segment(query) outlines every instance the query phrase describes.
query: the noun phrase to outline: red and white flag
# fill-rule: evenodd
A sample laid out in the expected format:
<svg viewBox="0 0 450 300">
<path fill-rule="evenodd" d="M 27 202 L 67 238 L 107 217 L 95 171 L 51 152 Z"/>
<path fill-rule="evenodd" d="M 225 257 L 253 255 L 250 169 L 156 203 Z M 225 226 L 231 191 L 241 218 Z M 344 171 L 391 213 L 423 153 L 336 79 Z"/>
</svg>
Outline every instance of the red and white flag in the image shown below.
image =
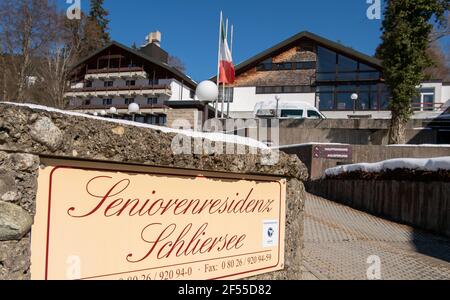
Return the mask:
<svg viewBox="0 0 450 300">
<path fill-rule="evenodd" d="M 222 22 L 221 42 L 220 51 L 220 76 L 219 83 L 229 84 L 233 84 L 235 80 L 235 67 L 233 63 L 232 56 L 228 43 L 227 39 L 227 35 L 224 27 Z"/>
</svg>

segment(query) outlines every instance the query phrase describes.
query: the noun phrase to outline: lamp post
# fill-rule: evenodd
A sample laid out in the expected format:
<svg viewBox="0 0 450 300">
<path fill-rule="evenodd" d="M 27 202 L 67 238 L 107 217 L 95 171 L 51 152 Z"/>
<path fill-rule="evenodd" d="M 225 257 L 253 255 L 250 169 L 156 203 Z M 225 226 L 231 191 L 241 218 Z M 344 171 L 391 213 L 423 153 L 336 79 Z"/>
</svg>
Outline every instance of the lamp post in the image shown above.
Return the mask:
<svg viewBox="0 0 450 300">
<path fill-rule="evenodd" d="M 196 92 L 196 96 L 198 100 L 203 102 L 204 104 L 204 110 L 203 114 L 204 114 L 203 118 L 205 123 L 208 119 L 209 117 L 209 113 L 208 106 L 209 108 L 209 103 L 214 101 L 218 99 L 219 94 L 219 90 L 217 85 L 214 82 L 208 80 L 201 82 L 197 87 Z M 216 105 L 216 117 L 218 116 L 217 111 L 218 107 Z"/>
<path fill-rule="evenodd" d="M 140 108 L 138 104 L 134 103 L 130 103 L 132 104 L 129 104 L 128 109 L 128 113 L 132 115 L 132 120 L 134 123 L 135 119 L 135 115 L 139 113 L 140 112 Z"/>
<path fill-rule="evenodd" d="M 353 100 L 353 114 L 357 113 L 356 112 L 356 103 L 359 97 L 358 94 L 354 93 L 351 96 L 351 100 Z"/>
<path fill-rule="evenodd" d="M 277 95 L 275 96 L 276 104 L 276 111 L 275 116 L 278 120 L 279 117 L 279 113 L 278 111 L 279 109 L 279 102 L 281 98 L 279 98 L 281 97 Z"/>
<path fill-rule="evenodd" d="M 117 113 L 117 108 L 113 107 L 112 106 L 109 110 L 110 114 L 112 115 L 112 119 L 114 119 L 114 117 Z"/>
</svg>

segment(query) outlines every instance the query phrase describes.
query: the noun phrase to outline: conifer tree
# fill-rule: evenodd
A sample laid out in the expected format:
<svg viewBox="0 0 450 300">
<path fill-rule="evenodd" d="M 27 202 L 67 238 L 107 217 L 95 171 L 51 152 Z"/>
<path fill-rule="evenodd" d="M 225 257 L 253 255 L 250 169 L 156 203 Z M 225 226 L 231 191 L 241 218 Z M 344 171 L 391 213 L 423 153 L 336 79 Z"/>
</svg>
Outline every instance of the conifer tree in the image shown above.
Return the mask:
<svg viewBox="0 0 450 300">
<path fill-rule="evenodd" d="M 433 64 L 427 53 L 429 45 L 430 37 L 436 24 L 444 25 L 446 11 L 450 8 L 447 0 L 386 0 L 387 4 L 383 24 L 382 43 L 378 50 L 378 55 L 383 61 L 383 73 L 392 96 L 390 107 L 392 115 L 389 138 L 389 144 L 404 144 L 406 139 L 405 132 L 406 126 L 412 114 L 411 100 L 418 95 L 416 88 L 424 78 L 424 70 Z"/>
</svg>

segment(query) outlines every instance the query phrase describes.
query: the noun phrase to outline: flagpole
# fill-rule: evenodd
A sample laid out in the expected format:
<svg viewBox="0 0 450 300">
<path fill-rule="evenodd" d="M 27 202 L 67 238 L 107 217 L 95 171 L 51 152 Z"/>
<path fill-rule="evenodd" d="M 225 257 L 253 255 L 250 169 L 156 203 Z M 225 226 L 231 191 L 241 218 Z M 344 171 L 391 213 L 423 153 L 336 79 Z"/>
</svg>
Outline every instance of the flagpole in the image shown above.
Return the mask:
<svg viewBox="0 0 450 300">
<path fill-rule="evenodd" d="M 226 88 L 226 84 L 227 83 L 223 82 L 223 92 L 222 96 L 221 111 L 221 116 L 222 120 L 224 118 L 225 100 L 226 94 L 225 96 Z M 225 39 L 227 42 L 228 38 L 228 17 L 226 20 L 226 26 Z"/>
<path fill-rule="evenodd" d="M 222 37 L 222 31 L 223 15 L 221 10 L 220 14 L 219 33 L 218 53 L 217 75 L 217 79 L 216 82 L 219 87 L 220 79 L 220 56 Z M 218 113 L 219 99 L 218 97 L 215 101 L 215 106 L 214 104 L 215 110 L 215 116 L 216 120 L 218 117 Z"/>
<path fill-rule="evenodd" d="M 233 58 L 233 47 L 234 31 L 234 25 L 231 25 L 231 43 L 230 48 L 231 46 L 230 52 L 231 50 L 231 55 Z M 230 97 L 228 97 L 227 106 L 227 118 L 229 118 L 230 106 Z"/>
</svg>

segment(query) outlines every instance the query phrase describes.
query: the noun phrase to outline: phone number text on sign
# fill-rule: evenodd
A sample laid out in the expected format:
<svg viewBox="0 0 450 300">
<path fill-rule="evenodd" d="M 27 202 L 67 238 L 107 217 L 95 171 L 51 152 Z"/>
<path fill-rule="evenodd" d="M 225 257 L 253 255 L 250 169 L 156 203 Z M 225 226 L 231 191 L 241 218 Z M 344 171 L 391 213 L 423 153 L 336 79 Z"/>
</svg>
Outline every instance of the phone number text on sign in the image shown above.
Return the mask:
<svg viewBox="0 0 450 300">
<path fill-rule="evenodd" d="M 140 280 L 187 280 L 198 277 L 201 277 L 201 273 L 206 274 L 211 274 L 211 275 L 225 271 L 230 270 L 238 271 L 247 265 L 253 265 L 255 266 L 264 263 L 272 262 L 272 254 L 264 254 L 247 256 L 231 259 L 225 259 L 219 262 L 219 264 L 202 264 L 203 269 L 199 266 L 196 270 L 192 267 L 170 268 L 157 271 L 141 272 L 134 274 L 128 274 L 127 276 L 123 276 L 118 279 L 122 280 L 131 280 L 135 281 Z"/>
</svg>

